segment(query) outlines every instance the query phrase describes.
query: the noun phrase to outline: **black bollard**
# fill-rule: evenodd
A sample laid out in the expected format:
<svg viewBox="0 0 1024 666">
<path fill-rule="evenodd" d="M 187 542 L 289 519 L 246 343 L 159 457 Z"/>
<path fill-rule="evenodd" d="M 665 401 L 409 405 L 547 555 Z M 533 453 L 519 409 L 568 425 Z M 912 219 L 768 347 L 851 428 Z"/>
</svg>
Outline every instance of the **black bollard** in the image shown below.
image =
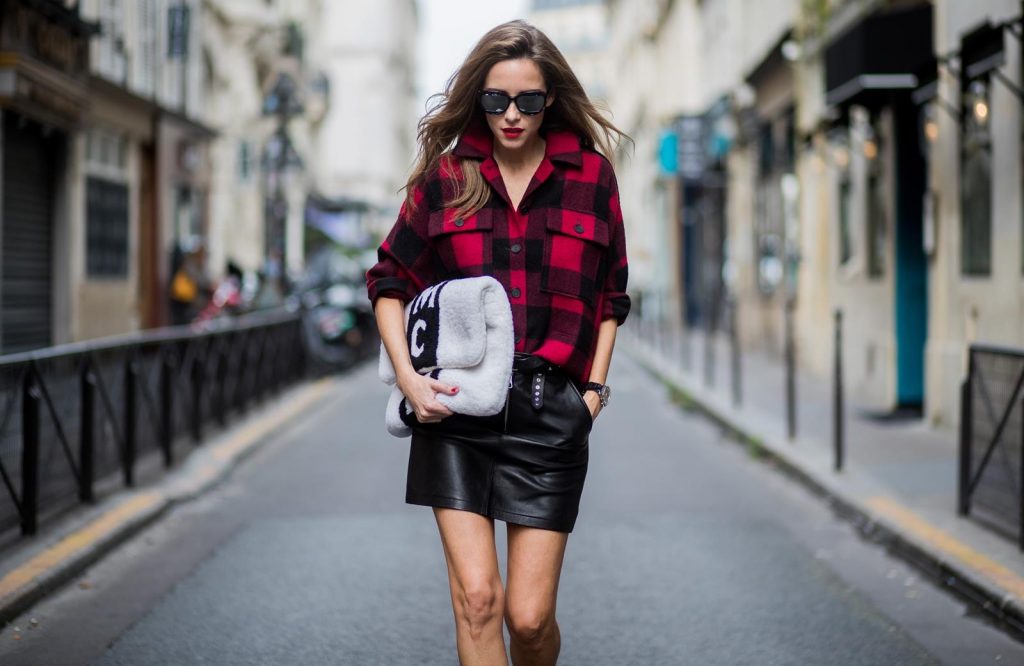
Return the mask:
<svg viewBox="0 0 1024 666">
<path fill-rule="evenodd" d="M 95 445 L 95 378 L 90 361 L 86 360 L 82 365 L 80 377 L 80 404 L 81 408 L 79 449 L 79 499 L 83 502 L 94 502 L 94 479 Z"/>
<path fill-rule="evenodd" d="M 39 490 L 40 436 L 40 393 L 35 384 L 35 368 L 34 362 L 26 369 L 22 384 L 22 455 L 21 459 L 22 491 L 20 505 L 21 531 L 23 535 L 31 535 L 36 533 L 37 529 Z"/>
<path fill-rule="evenodd" d="M 960 428 L 957 511 L 959 515 L 964 516 L 968 515 L 970 508 L 970 487 L 972 420 L 971 397 L 971 373 L 973 369 L 973 356 L 969 351 L 969 368 L 967 376 L 961 385 L 960 396 Z"/>
<path fill-rule="evenodd" d="M 833 429 L 834 451 L 834 467 L 836 472 L 840 472 L 843 466 L 844 458 L 844 414 L 842 368 L 842 311 L 837 308 L 835 312 L 834 375 L 834 420 Z"/>
<path fill-rule="evenodd" d="M 796 357 L 793 320 L 794 298 L 787 295 L 784 304 L 784 351 L 787 436 L 790 441 L 794 441 L 797 434 L 796 389 Z"/>
<path fill-rule="evenodd" d="M 706 387 L 713 388 L 715 383 L 716 365 L 714 337 L 716 328 L 713 317 L 712 298 L 706 300 L 707 306 L 705 312 L 704 362 L 704 383 Z"/>
<path fill-rule="evenodd" d="M 737 324 L 737 302 L 734 296 L 730 301 L 729 320 L 732 391 L 733 404 L 739 408 L 742 402 L 741 369 L 741 354 Z"/>
</svg>

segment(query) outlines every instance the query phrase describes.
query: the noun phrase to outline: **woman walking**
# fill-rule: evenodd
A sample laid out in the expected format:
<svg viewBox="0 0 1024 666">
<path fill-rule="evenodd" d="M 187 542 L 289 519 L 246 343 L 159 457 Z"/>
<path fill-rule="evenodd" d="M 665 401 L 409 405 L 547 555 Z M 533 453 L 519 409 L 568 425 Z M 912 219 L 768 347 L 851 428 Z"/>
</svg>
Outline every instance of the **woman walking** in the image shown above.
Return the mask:
<svg viewBox="0 0 1024 666">
<path fill-rule="evenodd" d="M 626 249 L 615 175 L 607 158 L 612 142 L 624 136 L 595 109 L 560 52 L 543 33 L 522 20 L 500 25 L 484 35 L 448 83 L 439 103 L 418 124 L 419 155 L 398 220 L 378 251 L 379 261 L 366 275 L 383 343 L 397 372 L 397 384 L 415 413 L 407 477 L 406 502 L 433 507 L 447 564 L 460 664 L 508 664 L 501 623 L 508 623 L 512 664 L 555 664 L 561 640 L 555 616 L 557 590 L 567 538 L 574 528 L 588 464 L 588 437 L 599 412 L 608 404 L 610 390 L 605 383 L 617 330 L 628 314 Z M 513 316 L 515 351 L 512 380 L 505 409 L 490 418 L 451 413 L 435 396 L 459 390 L 413 371 L 404 331 L 403 306 L 425 287 L 445 279 L 493 275 L 507 291 Z M 501 581 L 494 537 L 494 519 L 507 523 L 507 584 Z"/>
</svg>

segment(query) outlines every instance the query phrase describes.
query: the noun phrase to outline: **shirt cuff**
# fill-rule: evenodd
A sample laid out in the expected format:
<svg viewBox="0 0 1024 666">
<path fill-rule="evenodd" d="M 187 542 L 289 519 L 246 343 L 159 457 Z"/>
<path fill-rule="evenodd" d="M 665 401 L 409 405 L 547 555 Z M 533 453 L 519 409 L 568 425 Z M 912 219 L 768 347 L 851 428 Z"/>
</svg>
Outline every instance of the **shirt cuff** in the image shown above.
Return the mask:
<svg viewBox="0 0 1024 666">
<path fill-rule="evenodd" d="M 612 296 L 606 294 L 603 305 L 601 318 L 602 320 L 613 319 L 617 320 L 617 325 L 621 326 L 625 321 L 629 313 L 631 306 L 631 298 L 626 294 L 619 294 Z"/>
<path fill-rule="evenodd" d="M 377 299 L 383 296 L 387 297 L 396 298 L 406 303 L 416 297 L 417 293 L 410 281 L 400 277 L 386 277 L 375 280 L 367 285 L 368 296 L 371 302 L 375 303 Z"/>
</svg>

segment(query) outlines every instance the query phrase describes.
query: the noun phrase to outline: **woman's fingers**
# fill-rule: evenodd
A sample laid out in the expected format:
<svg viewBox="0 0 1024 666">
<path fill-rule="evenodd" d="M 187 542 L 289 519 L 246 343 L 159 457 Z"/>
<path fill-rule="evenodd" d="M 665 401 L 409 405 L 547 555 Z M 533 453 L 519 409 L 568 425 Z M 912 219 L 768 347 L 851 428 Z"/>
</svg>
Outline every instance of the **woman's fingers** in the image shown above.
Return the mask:
<svg viewBox="0 0 1024 666">
<path fill-rule="evenodd" d="M 409 386 L 400 386 L 410 403 L 417 418 L 421 422 L 436 422 L 454 413 L 436 399 L 438 394 L 455 395 L 458 391 L 457 387 L 450 386 L 432 378 L 421 376 L 415 376 Z"/>
<path fill-rule="evenodd" d="M 458 393 L 458 388 L 444 383 L 434 379 L 429 379 L 431 387 L 436 393 L 440 393 L 448 395 L 454 395 Z"/>
</svg>

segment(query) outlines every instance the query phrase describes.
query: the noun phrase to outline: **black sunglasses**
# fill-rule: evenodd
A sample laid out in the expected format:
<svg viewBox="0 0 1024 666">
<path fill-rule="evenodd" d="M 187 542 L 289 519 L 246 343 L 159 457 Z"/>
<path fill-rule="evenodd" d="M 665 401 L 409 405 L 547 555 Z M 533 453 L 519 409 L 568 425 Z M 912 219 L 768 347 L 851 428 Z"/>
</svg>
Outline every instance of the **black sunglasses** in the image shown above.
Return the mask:
<svg viewBox="0 0 1024 666">
<path fill-rule="evenodd" d="M 542 91 L 530 91 L 521 93 L 515 97 L 511 97 L 506 93 L 498 91 L 482 90 L 480 94 L 480 103 L 485 113 L 492 114 L 501 114 L 506 111 L 510 103 L 514 102 L 519 111 L 526 115 L 535 115 L 544 112 L 547 93 Z"/>
</svg>

